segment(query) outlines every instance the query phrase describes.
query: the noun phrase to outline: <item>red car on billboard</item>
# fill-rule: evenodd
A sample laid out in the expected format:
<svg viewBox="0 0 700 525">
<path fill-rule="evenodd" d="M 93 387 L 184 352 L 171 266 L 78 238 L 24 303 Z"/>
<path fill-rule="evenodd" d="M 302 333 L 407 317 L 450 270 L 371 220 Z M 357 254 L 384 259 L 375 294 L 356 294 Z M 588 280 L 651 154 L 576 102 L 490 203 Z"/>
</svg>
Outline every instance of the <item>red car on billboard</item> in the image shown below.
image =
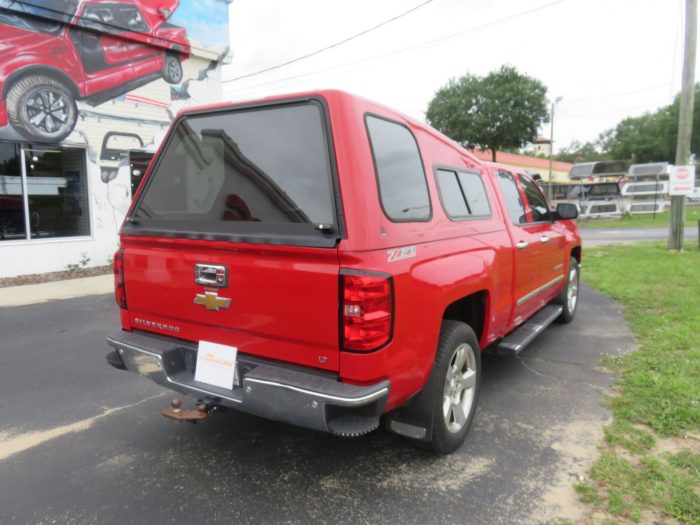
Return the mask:
<svg viewBox="0 0 700 525">
<path fill-rule="evenodd" d="M 181 82 L 183 75 L 181 63 L 191 53 L 185 29 L 166 23 L 167 19 L 178 6 L 179 0 L 156 0 L 152 1 L 126 0 L 35 0 L 30 1 L 0 0 L 0 127 L 11 124 L 16 131 L 31 140 L 54 142 L 62 140 L 73 131 L 78 115 L 76 100 L 82 100 L 92 105 L 97 105 L 160 78 L 173 85 Z"/>
</svg>

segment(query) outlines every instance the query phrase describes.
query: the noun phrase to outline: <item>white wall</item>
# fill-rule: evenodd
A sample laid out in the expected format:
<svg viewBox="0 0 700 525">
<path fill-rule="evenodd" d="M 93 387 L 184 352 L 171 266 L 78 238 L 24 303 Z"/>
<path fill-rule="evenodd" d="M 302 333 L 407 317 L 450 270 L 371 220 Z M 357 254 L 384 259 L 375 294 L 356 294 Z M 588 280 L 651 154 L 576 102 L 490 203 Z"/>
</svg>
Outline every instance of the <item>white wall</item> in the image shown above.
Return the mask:
<svg viewBox="0 0 700 525">
<path fill-rule="evenodd" d="M 88 267 L 108 264 L 118 245 L 117 234 L 131 201 L 130 186 L 130 168 L 124 163 L 100 160 L 103 137 L 108 131 L 134 132 L 142 138 L 145 146 L 151 144 L 150 150 L 161 142 L 170 120 L 179 110 L 195 105 L 221 101 L 221 66 L 208 70 L 211 61 L 192 56 L 183 63 L 185 81 L 189 80 L 188 90 L 189 98 L 182 100 L 171 100 L 170 86 L 160 79 L 129 93 L 147 101 L 138 103 L 133 97 L 115 99 L 93 108 L 82 103 L 78 106 L 84 112 L 74 131 L 61 145 L 84 148 L 87 169 L 90 224 L 90 235 L 78 238 L 58 238 L 0 242 L 0 278 L 65 270 L 68 264 L 79 264 L 84 253 L 89 259 Z M 117 171 L 116 178 L 107 183 L 103 182 L 106 171 Z M 164 103 L 163 107 L 158 107 L 157 102 Z M 199 74 L 207 69 L 206 75 Z"/>
</svg>

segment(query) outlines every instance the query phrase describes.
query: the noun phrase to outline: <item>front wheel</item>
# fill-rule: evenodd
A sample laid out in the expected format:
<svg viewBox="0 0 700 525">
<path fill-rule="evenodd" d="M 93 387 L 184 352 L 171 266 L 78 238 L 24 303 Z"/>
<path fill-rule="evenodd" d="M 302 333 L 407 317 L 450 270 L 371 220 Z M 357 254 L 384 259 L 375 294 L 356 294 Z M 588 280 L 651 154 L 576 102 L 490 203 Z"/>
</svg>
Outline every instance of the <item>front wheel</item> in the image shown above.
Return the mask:
<svg viewBox="0 0 700 525">
<path fill-rule="evenodd" d="M 433 398 L 433 439 L 425 444 L 434 452 L 446 454 L 455 451 L 464 441 L 474 418 L 480 383 L 481 364 L 480 351 L 475 333 L 467 324 L 458 321 L 443 320 L 437 352 L 433 370 L 435 376 Z"/>
<path fill-rule="evenodd" d="M 162 75 L 165 81 L 170 84 L 177 84 L 181 82 L 183 77 L 183 69 L 180 61 L 178 57 L 172 54 L 165 54 L 164 65 Z"/>
<path fill-rule="evenodd" d="M 50 77 L 42 75 L 28 75 L 15 83 L 8 92 L 6 99 L 8 114 L 10 122 L 15 129 L 27 138 L 45 142 L 59 142 L 68 136 L 74 129 L 77 119 L 77 108 L 76 103 L 69 89 L 62 83 Z"/>
<path fill-rule="evenodd" d="M 557 318 L 557 322 L 564 323 L 569 323 L 574 319 L 578 304 L 580 276 L 580 267 L 576 258 L 570 257 L 567 273 L 567 280 L 565 286 L 552 302 L 563 306 L 562 314 Z"/>
</svg>

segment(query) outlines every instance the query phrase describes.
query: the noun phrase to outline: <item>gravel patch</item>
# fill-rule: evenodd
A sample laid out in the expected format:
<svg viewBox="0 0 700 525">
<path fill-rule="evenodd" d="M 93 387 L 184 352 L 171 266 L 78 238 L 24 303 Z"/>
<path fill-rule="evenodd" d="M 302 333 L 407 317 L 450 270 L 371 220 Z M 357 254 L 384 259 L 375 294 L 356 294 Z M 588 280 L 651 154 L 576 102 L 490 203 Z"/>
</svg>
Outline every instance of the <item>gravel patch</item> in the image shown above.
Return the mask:
<svg viewBox="0 0 700 525">
<path fill-rule="evenodd" d="M 52 272 L 40 274 L 21 275 L 16 277 L 0 278 L 0 288 L 23 285 L 35 284 L 88 277 L 103 275 L 112 273 L 112 265 L 106 265 L 81 269 L 80 270 Z"/>
</svg>

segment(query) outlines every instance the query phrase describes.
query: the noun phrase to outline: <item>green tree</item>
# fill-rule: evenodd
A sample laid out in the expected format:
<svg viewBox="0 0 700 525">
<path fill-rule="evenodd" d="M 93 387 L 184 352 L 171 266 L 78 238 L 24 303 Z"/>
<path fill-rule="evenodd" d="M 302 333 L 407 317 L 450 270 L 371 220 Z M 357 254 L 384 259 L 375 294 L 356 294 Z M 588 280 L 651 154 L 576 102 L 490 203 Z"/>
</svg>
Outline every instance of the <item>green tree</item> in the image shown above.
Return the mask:
<svg viewBox="0 0 700 525">
<path fill-rule="evenodd" d="M 599 141 L 582 143 L 578 141 L 573 141 L 569 146 L 560 150 L 554 157 L 557 160 L 570 163 L 591 162 L 605 160 L 610 160 L 610 156 L 602 149 Z"/>
<path fill-rule="evenodd" d="M 606 131 L 599 136 L 598 141 L 600 147 L 609 157 L 634 163 L 657 162 L 661 161 L 674 162 L 678 130 L 678 124 L 680 101 L 681 96 L 677 95 L 672 104 L 663 107 L 652 113 L 646 113 L 640 116 L 626 118 L 619 122 L 616 127 Z M 693 131 L 691 139 L 691 152 L 700 153 L 700 84 L 696 86 L 695 104 L 693 116 Z"/>
<path fill-rule="evenodd" d="M 430 124 L 451 138 L 470 148 L 490 149 L 495 162 L 497 149 L 523 147 L 535 137 L 541 124 L 547 121 L 546 87 L 538 80 L 520 73 L 512 66 L 503 66 L 499 69 L 483 77 L 468 74 L 458 79 L 451 79 L 447 85 L 440 88 L 429 104 L 426 116 Z"/>
<path fill-rule="evenodd" d="M 675 136 L 677 132 L 677 122 L 674 127 L 667 119 L 670 107 L 666 107 L 654 113 L 649 113 L 636 117 L 629 117 L 624 119 L 615 127 L 613 131 L 602 138 L 608 153 L 616 159 L 628 161 L 634 163 L 640 163 L 660 161 L 672 161 L 675 149 Z"/>
</svg>

